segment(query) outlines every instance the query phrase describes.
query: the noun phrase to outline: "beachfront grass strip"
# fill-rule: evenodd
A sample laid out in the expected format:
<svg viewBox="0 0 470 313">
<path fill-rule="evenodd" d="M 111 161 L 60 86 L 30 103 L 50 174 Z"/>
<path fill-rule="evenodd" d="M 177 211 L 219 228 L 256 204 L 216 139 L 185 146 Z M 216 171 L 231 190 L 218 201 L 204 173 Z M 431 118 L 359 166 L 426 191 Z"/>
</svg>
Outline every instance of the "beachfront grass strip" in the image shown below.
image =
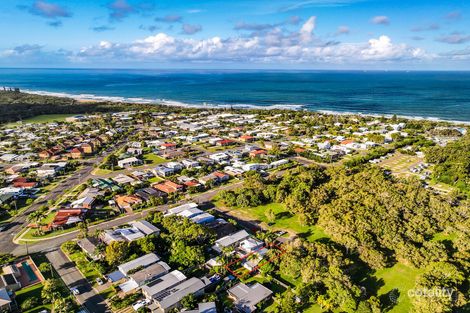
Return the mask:
<svg viewBox="0 0 470 313">
<path fill-rule="evenodd" d="M 67 119 L 66 118 L 73 116 L 77 114 L 50 114 L 46 115 L 39 115 L 34 117 L 28 118 L 22 121 L 22 124 L 35 123 L 44 123 L 59 122 L 63 122 Z M 7 127 L 11 127 L 16 126 L 21 124 L 17 122 L 7 123 Z"/>
</svg>

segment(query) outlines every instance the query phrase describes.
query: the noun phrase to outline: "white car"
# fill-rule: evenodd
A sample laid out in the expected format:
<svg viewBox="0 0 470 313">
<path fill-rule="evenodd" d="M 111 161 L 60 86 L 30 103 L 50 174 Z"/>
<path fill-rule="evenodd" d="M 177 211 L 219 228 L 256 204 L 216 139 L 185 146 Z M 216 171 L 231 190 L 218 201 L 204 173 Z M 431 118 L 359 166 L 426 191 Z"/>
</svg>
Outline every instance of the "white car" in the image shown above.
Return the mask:
<svg viewBox="0 0 470 313">
<path fill-rule="evenodd" d="M 104 283 L 102 279 L 98 277 L 97 279 L 96 277 L 96 281 L 98 285 L 103 285 Z"/>
<path fill-rule="evenodd" d="M 144 300 L 140 300 L 133 304 L 132 306 L 135 311 L 137 311 L 141 308 L 144 307 L 150 303 L 150 301 L 146 299 L 142 299 Z"/>
<path fill-rule="evenodd" d="M 72 288 L 71 291 L 74 295 L 79 295 L 80 293 L 80 291 L 76 288 Z"/>
</svg>

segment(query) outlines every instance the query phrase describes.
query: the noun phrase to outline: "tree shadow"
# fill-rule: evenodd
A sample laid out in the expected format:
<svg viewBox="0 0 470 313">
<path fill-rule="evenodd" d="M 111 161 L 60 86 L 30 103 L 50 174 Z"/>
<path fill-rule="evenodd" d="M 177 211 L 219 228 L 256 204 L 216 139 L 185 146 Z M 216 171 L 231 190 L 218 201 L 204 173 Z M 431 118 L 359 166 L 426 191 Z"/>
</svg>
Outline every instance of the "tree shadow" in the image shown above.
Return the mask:
<svg viewBox="0 0 470 313">
<path fill-rule="evenodd" d="M 394 308 L 398 303 L 398 299 L 400 295 L 400 291 L 398 289 L 394 288 L 385 294 L 381 295 L 379 298 L 382 308 L 382 312 L 388 312 Z"/>
<path fill-rule="evenodd" d="M 277 219 L 282 219 L 286 218 L 286 219 L 291 217 L 293 216 L 290 212 L 284 211 L 285 212 L 280 212 L 276 214 L 275 215 Z"/>
</svg>

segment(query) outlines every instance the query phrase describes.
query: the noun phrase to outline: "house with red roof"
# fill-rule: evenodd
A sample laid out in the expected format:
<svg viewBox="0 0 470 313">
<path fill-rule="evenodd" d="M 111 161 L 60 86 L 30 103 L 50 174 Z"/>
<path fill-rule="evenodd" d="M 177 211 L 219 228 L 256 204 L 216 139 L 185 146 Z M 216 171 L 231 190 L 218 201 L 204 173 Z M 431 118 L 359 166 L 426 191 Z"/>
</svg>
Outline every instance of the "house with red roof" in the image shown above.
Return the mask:
<svg viewBox="0 0 470 313">
<path fill-rule="evenodd" d="M 49 229 L 62 228 L 67 226 L 71 226 L 83 221 L 87 211 L 86 209 L 62 209 L 58 210 L 52 222 L 50 223 L 48 227 Z"/>
<path fill-rule="evenodd" d="M 223 139 L 216 142 L 217 147 L 218 146 L 227 146 L 231 145 L 235 143 L 235 141 L 228 139 Z"/>
<path fill-rule="evenodd" d="M 244 135 L 239 138 L 239 139 L 244 142 L 247 143 L 255 141 L 255 137 L 248 135 Z"/>
<path fill-rule="evenodd" d="M 73 148 L 70 152 L 70 157 L 74 159 L 78 159 L 83 157 L 84 154 L 82 150 L 78 148 Z"/>
<path fill-rule="evenodd" d="M 13 183 L 13 187 L 17 188 L 21 188 L 28 189 L 35 188 L 38 186 L 38 182 L 32 181 L 14 181 Z"/>
<path fill-rule="evenodd" d="M 252 158 L 258 157 L 259 156 L 260 157 L 264 155 L 267 155 L 267 151 L 262 149 L 256 149 L 258 150 L 254 150 L 249 153 L 249 156 Z"/>
<path fill-rule="evenodd" d="M 172 150 L 176 149 L 177 145 L 178 144 L 172 143 L 164 143 L 160 145 L 160 149 L 165 150 Z"/>
<path fill-rule="evenodd" d="M 143 201 L 141 198 L 135 195 L 119 195 L 115 197 L 116 204 L 120 209 L 125 211 L 129 213 L 133 211 L 133 206 L 142 203 Z"/>
<path fill-rule="evenodd" d="M 168 180 L 166 180 L 166 181 L 158 183 L 153 184 L 152 187 L 167 194 L 169 194 L 179 192 L 184 190 L 184 186 L 182 185 L 180 185 Z"/>
</svg>

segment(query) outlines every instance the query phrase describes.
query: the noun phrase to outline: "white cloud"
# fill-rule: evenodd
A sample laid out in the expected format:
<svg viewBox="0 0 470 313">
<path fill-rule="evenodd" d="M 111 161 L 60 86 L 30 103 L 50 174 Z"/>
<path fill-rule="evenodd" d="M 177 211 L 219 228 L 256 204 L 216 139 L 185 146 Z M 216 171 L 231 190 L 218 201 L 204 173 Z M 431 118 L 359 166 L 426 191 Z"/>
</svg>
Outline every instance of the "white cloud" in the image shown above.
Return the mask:
<svg viewBox="0 0 470 313">
<path fill-rule="evenodd" d="M 202 39 L 176 37 L 163 32 L 127 43 L 120 43 L 104 40 L 92 46 L 84 47 L 77 52 L 63 53 L 72 62 L 107 63 L 118 62 L 122 64 L 140 62 L 152 62 L 183 63 L 187 62 L 240 63 L 248 64 L 253 63 L 290 64 L 294 63 L 309 64 L 327 63 L 336 64 L 357 64 L 378 63 L 390 61 L 396 62 L 414 60 L 419 61 L 435 57 L 418 48 L 412 47 L 402 43 L 395 43 L 387 36 L 383 35 L 377 38 L 372 38 L 365 42 L 348 43 L 338 42 L 326 42 L 314 35 L 316 24 L 316 19 L 313 15 L 296 31 L 276 27 L 260 34 L 222 38 L 218 36 Z"/>
<path fill-rule="evenodd" d="M 312 40 L 313 32 L 316 26 L 316 16 L 311 16 L 303 25 L 300 30 L 300 34 L 302 41 L 306 43 L 311 41 Z"/>
</svg>

